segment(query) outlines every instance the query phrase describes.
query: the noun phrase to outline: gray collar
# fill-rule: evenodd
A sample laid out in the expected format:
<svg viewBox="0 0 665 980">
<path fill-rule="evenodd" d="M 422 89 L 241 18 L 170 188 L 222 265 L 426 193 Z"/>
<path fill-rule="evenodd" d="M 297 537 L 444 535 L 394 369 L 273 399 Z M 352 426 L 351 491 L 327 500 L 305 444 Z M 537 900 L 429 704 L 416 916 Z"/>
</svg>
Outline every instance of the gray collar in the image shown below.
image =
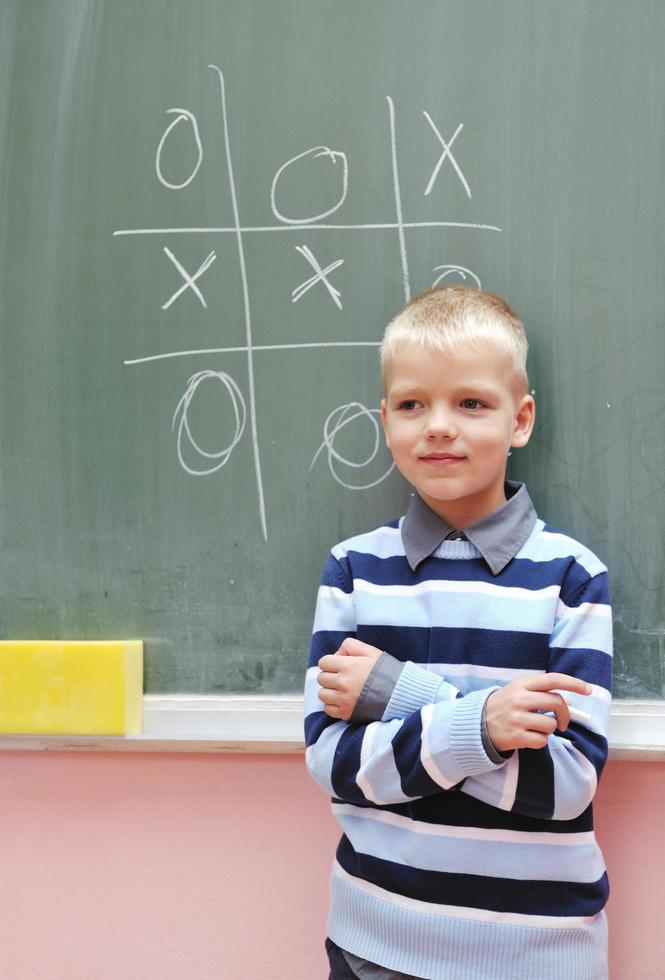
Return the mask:
<svg viewBox="0 0 665 980">
<path fill-rule="evenodd" d="M 494 575 L 499 574 L 518 552 L 531 535 L 537 520 L 537 515 L 524 484 L 507 481 L 505 485 L 507 500 L 500 508 L 464 529 L 465 536 L 479 551 Z M 432 555 L 449 534 L 455 529 L 431 510 L 414 491 L 401 529 L 401 533 L 407 559 L 413 572 L 425 558 Z"/>
</svg>

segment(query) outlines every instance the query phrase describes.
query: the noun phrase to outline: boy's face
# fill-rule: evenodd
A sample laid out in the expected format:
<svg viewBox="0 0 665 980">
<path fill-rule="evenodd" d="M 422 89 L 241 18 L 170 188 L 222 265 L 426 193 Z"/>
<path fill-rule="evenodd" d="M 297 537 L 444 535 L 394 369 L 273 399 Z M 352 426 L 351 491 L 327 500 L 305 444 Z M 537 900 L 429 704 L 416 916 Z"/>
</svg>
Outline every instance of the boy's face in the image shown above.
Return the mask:
<svg viewBox="0 0 665 980">
<path fill-rule="evenodd" d="M 509 355 L 489 342 L 480 346 L 461 346 L 449 353 L 429 352 L 409 343 L 401 346 L 387 372 L 385 397 L 382 402 L 382 417 L 387 444 L 401 473 L 415 488 L 428 506 L 455 528 L 464 528 L 497 509 L 505 502 L 504 481 L 509 448 L 526 445 L 535 418 L 535 404 L 531 395 L 516 397 L 513 384 L 514 368 Z"/>
</svg>

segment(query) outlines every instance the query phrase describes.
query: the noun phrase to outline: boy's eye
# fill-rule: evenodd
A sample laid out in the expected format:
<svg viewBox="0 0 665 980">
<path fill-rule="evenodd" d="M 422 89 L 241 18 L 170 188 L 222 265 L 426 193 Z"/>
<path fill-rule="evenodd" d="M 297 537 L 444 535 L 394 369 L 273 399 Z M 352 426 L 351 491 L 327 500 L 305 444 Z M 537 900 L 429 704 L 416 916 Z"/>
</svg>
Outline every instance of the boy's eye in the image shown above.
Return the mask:
<svg viewBox="0 0 665 980">
<path fill-rule="evenodd" d="M 403 410 L 410 411 L 414 410 L 417 404 L 416 399 L 409 399 L 401 401 L 398 405 L 398 409 Z"/>
<path fill-rule="evenodd" d="M 477 399 L 472 398 L 468 398 L 463 400 L 462 407 L 466 409 L 475 409 L 480 407 L 481 402 Z"/>
</svg>

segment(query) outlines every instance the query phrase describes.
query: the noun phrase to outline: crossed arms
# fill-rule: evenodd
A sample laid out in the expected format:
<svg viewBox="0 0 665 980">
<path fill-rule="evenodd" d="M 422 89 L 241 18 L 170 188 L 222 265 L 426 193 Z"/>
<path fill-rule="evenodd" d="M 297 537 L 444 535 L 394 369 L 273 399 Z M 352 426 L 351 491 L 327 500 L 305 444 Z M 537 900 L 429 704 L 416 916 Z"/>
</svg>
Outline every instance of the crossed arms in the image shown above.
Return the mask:
<svg viewBox="0 0 665 980">
<path fill-rule="evenodd" d="M 400 803 L 446 791 L 460 791 L 499 808 L 527 815 L 556 819 L 572 819 L 584 811 L 592 799 L 607 753 L 606 729 L 609 716 L 609 672 L 611 644 L 611 620 L 606 615 L 607 633 L 589 662 L 595 664 L 594 675 L 583 679 L 565 668 L 579 665 L 579 636 L 586 630 L 586 617 L 596 615 L 599 606 L 608 606 L 605 572 L 597 574 L 585 586 L 585 596 L 576 596 L 578 612 L 550 637 L 552 670 L 463 695 L 447 680 L 413 663 L 399 664 L 399 675 L 382 715 L 356 723 L 353 716 L 355 706 L 381 651 L 357 640 L 349 622 L 348 599 L 340 596 L 339 627 L 316 639 L 306 687 L 306 726 L 309 768 L 316 780 L 332 795 L 350 802 L 384 804 Z M 582 698 L 592 716 L 589 724 L 570 723 L 568 707 L 559 690 Z M 330 624 L 330 589 L 325 600 Z"/>
</svg>

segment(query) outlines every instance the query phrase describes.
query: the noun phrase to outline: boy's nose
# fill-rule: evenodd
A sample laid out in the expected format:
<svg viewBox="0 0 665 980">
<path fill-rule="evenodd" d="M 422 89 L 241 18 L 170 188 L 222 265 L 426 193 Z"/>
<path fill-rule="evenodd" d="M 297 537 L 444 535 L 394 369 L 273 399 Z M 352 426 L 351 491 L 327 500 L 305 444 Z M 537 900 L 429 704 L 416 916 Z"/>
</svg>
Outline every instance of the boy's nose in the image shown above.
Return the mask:
<svg viewBox="0 0 665 980">
<path fill-rule="evenodd" d="M 425 434 L 428 439 L 445 438 L 453 438 L 457 433 L 456 425 L 450 412 L 442 408 L 431 411 L 426 422 L 426 429 Z"/>
</svg>

